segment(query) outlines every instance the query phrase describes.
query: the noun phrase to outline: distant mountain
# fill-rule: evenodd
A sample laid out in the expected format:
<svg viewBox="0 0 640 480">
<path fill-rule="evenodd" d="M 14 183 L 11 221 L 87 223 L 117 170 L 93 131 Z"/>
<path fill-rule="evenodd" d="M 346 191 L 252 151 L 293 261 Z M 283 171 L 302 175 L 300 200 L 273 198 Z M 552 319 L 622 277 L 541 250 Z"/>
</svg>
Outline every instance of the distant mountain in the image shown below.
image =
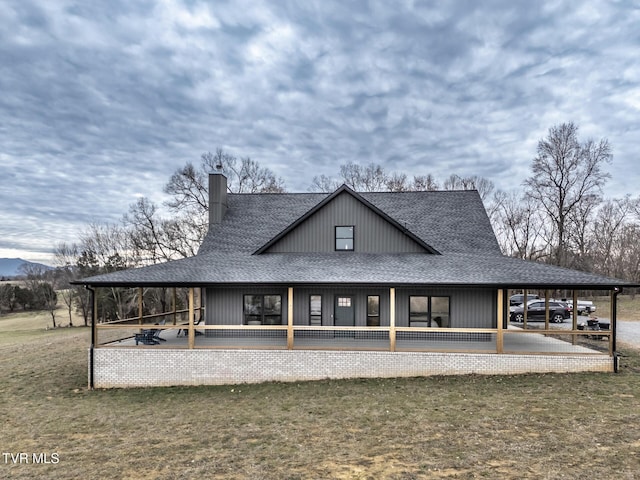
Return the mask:
<svg viewBox="0 0 640 480">
<path fill-rule="evenodd" d="M 18 258 L 0 258 L 0 277 L 14 277 L 20 274 L 20 267 L 24 264 L 29 264 L 43 267 L 45 269 L 51 269 L 52 267 L 42 264 L 35 262 L 31 262 Z"/>
</svg>

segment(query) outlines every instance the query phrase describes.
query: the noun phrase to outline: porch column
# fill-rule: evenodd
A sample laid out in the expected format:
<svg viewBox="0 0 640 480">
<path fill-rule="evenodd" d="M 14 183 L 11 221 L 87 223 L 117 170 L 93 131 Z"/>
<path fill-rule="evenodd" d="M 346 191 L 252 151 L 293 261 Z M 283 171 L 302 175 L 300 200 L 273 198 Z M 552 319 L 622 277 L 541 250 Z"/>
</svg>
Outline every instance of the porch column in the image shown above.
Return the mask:
<svg viewBox="0 0 640 480">
<path fill-rule="evenodd" d="M 139 287 L 138 292 L 138 308 L 139 324 L 143 324 L 143 296 L 144 292 L 143 287 Z"/>
<path fill-rule="evenodd" d="M 93 336 L 92 341 L 94 346 L 98 346 L 98 335 L 97 331 L 98 315 L 98 302 L 97 287 L 93 289 L 92 294 L 92 334 Z"/>
<path fill-rule="evenodd" d="M 577 300 L 577 291 L 574 289 L 572 292 L 573 297 L 572 299 L 573 303 L 572 320 L 572 330 L 575 331 L 577 330 L 578 303 Z M 577 341 L 577 339 L 576 334 L 572 335 L 572 344 L 575 345 Z"/>
<path fill-rule="evenodd" d="M 293 315 L 293 287 L 288 287 L 287 308 L 287 349 L 292 350 L 294 343 Z"/>
<path fill-rule="evenodd" d="M 176 325 L 177 321 L 177 291 L 176 287 L 173 287 L 172 292 L 172 301 L 173 321 L 173 325 Z"/>
<path fill-rule="evenodd" d="M 496 349 L 498 354 L 502 354 L 504 350 L 503 335 L 504 309 L 504 289 L 498 289 L 497 294 L 497 330 Z"/>
<path fill-rule="evenodd" d="M 545 330 L 549 330 L 549 290 L 545 290 Z"/>
<path fill-rule="evenodd" d="M 523 292 L 523 329 L 527 330 L 528 310 L 528 300 L 527 289 L 524 289 Z"/>
<path fill-rule="evenodd" d="M 621 291 L 617 289 L 610 290 L 610 310 L 609 314 L 610 322 L 609 349 L 609 355 L 613 357 L 616 353 L 617 345 L 616 346 L 617 326 L 617 296 Z M 617 360 L 614 359 L 614 369 L 617 374 Z"/>
<path fill-rule="evenodd" d="M 392 352 L 396 351 L 396 341 L 395 318 L 395 288 L 390 288 L 389 295 L 390 293 L 390 305 L 389 328 L 390 350 Z"/>
<path fill-rule="evenodd" d="M 189 290 L 188 303 L 189 326 L 188 324 L 188 348 L 193 349 L 195 345 L 194 315 L 194 288 L 190 286 Z"/>
</svg>

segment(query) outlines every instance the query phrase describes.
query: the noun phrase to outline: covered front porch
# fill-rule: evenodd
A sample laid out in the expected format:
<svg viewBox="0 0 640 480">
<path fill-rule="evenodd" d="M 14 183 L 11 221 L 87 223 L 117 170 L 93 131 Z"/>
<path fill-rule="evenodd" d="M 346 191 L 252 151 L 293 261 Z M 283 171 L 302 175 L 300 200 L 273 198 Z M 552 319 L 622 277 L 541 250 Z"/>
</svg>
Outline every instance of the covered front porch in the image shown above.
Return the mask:
<svg viewBox="0 0 640 480">
<path fill-rule="evenodd" d="M 189 288 L 188 309 L 178 310 L 175 300 L 170 311 L 149 315 L 144 313 L 144 292 L 140 287 L 138 299 L 139 316 L 100 323 L 94 322 L 92 341 L 94 348 L 127 347 L 148 348 L 166 348 L 285 349 L 289 350 L 300 349 L 398 351 L 474 352 L 483 353 L 573 353 L 614 355 L 614 321 L 610 330 L 595 333 L 581 328 L 577 311 L 573 312 L 569 328 L 550 323 L 548 315 L 544 322 L 509 323 L 508 289 L 496 289 L 493 325 L 480 328 L 462 328 L 429 326 L 396 326 L 396 287 L 388 288 L 388 325 L 364 326 L 309 325 L 297 323 L 294 314 L 294 287 L 287 287 L 285 325 L 223 324 L 208 324 L 202 320 L 206 317 L 202 289 Z M 611 291 L 611 317 L 615 319 L 615 292 Z"/>
<path fill-rule="evenodd" d="M 284 326 L 246 326 L 240 327 L 218 326 L 205 326 L 196 328 L 192 347 L 189 347 L 189 332 L 179 327 L 153 325 L 142 331 L 152 331 L 153 342 L 145 343 L 135 336 L 124 336 L 102 345 L 101 348 L 128 347 L 156 349 L 245 349 L 318 350 L 434 352 L 482 353 L 505 354 L 558 354 L 609 355 L 611 331 L 594 332 L 581 330 L 574 331 L 553 326 L 546 330 L 542 326 L 525 330 L 518 326 L 508 325 L 502 332 L 502 350 L 498 350 L 498 329 L 431 329 L 399 328 L 395 329 L 395 349 L 391 349 L 390 329 L 386 327 L 319 327 L 293 326 L 293 341 L 288 339 L 288 328 Z"/>
<path fill-rule="evenodd" d="M 389 324 L 381 326 L 329 326 L 296 324 L 294 313 L 294 287 L 287 287 L 285 325 L 206 325 L 202 292 L 192 286 L 188 290 L 188 308 L 179 310 L 175 301 L 170 311 L 149 315 L 144 313 L 142 288 L 140 292 L 139 317 L 94 324 L 92 331 L 93 344 L 90 353 L 90 385 L 95 386 L 116 386 L 273 381 L 296 381 L 301 379 L 484 373 L 498 374 L 539 372 L 615 371 L 615 321 L 612 321 L 611 330 L 595 332 L 580 329 L 577 312 L 563 325 L 550 324 L 548 317 L 544 322 L 511 324 L 508 317 L 508 289 L 496 289 L 495 325 L 485 328 L 456 328 L 397 326 L 395 320 L 396 288 L 389 288 Z M 611 319 L 615 319 L 615 292 L 611 292 Z M 249 379 L 247 365 L 253 365 L 255 375 Z M 326 370 L 332 364 L 336 371 Z M 165 365 L 172 365 L 170 373 Z"/>
</svg>

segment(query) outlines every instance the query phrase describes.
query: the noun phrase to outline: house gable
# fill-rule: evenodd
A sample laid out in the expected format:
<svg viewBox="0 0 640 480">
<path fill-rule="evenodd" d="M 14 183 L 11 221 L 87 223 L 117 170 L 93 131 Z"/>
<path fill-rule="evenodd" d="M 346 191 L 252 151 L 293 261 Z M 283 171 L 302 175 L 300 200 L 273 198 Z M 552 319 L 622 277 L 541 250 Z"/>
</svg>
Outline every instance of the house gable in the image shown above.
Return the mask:
<svg viewBox="0 0 640 480">
<path fill-rule="evenodd" d="M 359 253 L 426 253 L 437 254 L 438 252 L 400 224 L 349 188 L 344 185 L 290 225 L 254 253 L 327 253 L 336 251 L 336 227 L 345 226 L 353 226 L 353 251 Z"/>
</svg>

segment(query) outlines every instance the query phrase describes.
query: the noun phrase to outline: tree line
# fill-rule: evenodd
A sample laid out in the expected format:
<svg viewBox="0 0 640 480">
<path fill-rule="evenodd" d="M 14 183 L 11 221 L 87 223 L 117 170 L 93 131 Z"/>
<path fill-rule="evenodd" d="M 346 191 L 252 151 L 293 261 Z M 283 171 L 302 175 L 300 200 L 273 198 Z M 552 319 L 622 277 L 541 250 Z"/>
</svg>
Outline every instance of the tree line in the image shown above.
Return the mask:
<svg viewBox="0 0 640 480">
<path fill-rule="evenodd" d="M 550 128 L 546 137 L 538 142 L 536 154 L 531 162 L 530 175 L 511 192 L 497 190 L 493 182 L 483 177 L 452 174 L 441 180 L 427 172 L 411 176 L 399 171 L 389 171 L 379 164 L 362 165 L 351 162 L 340 165 L 335 177 L 320 175 L 313 177 L 308 190 L 312 192 L 331 192 L 344 183 L 356 191 L 395 191 L 477 190 L 482 199 L 503 253 L 507 255 L 640 282 L 640 199 L 628 195 L 618 198 L 603 198 L 603 188 L 610 177 L 606 167 L 612 162 L 612 148 L 607 140 L 580 140 L 575 123 L 564 123 Z M 249 157 L 239 158 L 218 148 L 215 153 L 203 153 L 198 165 L 188 162 L 172 174 L 164 188 L 167 200 L 160 206 L 145 198 L 138 199 L 116 224 L 97 223 L 86 226 L 77 243 L 57 245 L 55 252 L 59 282 L 70 295 L 69 303 L 88 319 L 88 291 L 68 284 L 71 280 L 195 255 L 208 229 L 208 173 L 219 171 L 228 178 L 228 191 L 234 193 L 281 193 L 286 191 L 284 181 L 273 172 Z M 125 317 L 137 311 L 137 289 L 114 289 L 102 289 L 100 317 L 105 320 Z M 145 308 L 151 312 L 167 305 L 169 292 L 161 289 L 146 289 Z M 186 292 L 180 297 L 186 301 Z"/>
<path fill-rule="evenodd" d="M 55 283 L 56 270 L 48 269 L 43 266 L 36 264 L 23 264 L 19 270 L 21 281 L 16 283 L 3 283 L 0 287 L 0 313 L 4 310 L 9 312 L 13 312 L 19 309 L 25 310 L 46 310 L 51 314 L 54 329 L 56 326 L 56 312 L 58 300 L 58 293 L 55 288 L 56 282 Z"/>
</svg>

